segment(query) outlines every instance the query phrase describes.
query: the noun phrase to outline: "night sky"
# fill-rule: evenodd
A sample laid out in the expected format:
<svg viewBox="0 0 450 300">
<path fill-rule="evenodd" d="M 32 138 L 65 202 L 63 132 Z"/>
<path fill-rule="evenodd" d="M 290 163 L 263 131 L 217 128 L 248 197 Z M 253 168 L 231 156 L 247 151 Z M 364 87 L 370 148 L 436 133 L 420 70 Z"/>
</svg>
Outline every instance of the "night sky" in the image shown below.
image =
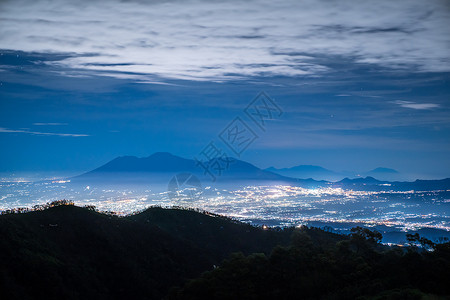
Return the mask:
<svg viewBox="0 0 450 300">
<path fill-rule="evenodd" d="M 334 170 L 366 171 L 378 167 L 389 167 L 415 178 L 450 178 L 450 5 L 448 1 L 210 1 L 3 1 L 0 8 L 0 172 L 41 171 L 81 172 L 95 168 L 118 156 L 131 155 L 144 157 L 160 150 L 191 159 L 212 141 L 235 157 L 218 136 L 237 116 L 249 125 L 258 137 L 239 157 L 260 167 L 288 167 L 301 164 L 319 165 Z M 264 130 L 255 126 L 243 111 L 262 90 L 282 109 L 282 115 L 267 122 Z"/>
</svg>

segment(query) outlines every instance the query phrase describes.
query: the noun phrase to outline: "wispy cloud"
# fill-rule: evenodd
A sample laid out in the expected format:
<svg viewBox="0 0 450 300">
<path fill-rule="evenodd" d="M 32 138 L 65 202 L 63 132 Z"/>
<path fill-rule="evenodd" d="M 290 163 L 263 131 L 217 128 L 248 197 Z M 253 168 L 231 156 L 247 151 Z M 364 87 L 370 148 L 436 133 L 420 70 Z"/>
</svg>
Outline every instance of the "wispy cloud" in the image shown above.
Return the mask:
<svg viewBox="0 0 450 300">
<path fill-rule="evenodd" d="M 66 123 L 33 123 L 33 125 L 38 126 L 64 126 L 69 124 Z"/>
<path fill-rule="evenodd" d="M 13 1 L 0 2 L 0 48 L 32 52 L 71 54 L 49 63 L 68 69 L 76 73 L 88 72 L 121 78 L 126 74 L 133 80 L 155 82 L 159 79 L 181 79 L 203 81 L 219 81 L 256 76 L 293 76 L 316 75 L 330 70 L 334 57 L 339 56 L 358 63 L 382 66 L 394 70 L 406 70 L 414 72 L 427 72 L 450 71 L 449 49 L 450 35 L 450 10 L 444 1 L 435 0 L 379 1 L 375 4 L 369 1 L 338 1 L 294 0 L 278 1 L 260 0 L 219 2 L 215 1 L 79 1 L 61 0 Z"/>
<path fill-rule="evenodd" d="M 417 103 L 409 101 L 406 101 L 398 100 L 393 103 L 397 104 L 402 107 L 407 108 L 419 110 L 427 110 L 440 107 L 439 106 L 439 104 L 429 103 Z"/>
<path fill-rule="evenodd" d="M 0 127 L 0 133 L 21 133 L 35 135 L 57 136 L 70 137 L 86 137 L 91 135 L 83 134 L 63 133 L 41 132 L 27 130 L 23 129 L 12 129 L 4 128 Z"/>
</svg>

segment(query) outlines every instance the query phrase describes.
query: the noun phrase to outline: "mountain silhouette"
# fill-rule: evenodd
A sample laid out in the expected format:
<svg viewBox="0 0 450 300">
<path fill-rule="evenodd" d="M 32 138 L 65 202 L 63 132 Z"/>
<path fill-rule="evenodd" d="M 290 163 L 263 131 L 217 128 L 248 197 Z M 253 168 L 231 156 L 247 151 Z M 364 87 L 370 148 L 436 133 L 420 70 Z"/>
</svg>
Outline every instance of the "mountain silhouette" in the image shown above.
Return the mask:
<svg viewBox="0 0 450 300">
<path fill-rule="evenodd" d="M 352 189 L 356 190 L 373 191 L 387 191 L 391 190 L 398 191 L 407 191 L 412 190 L 421 191 L 448 190 L 450 187 L 450 178 L 443 179 L 439 180 L 418 180 L 411 182 L 403 181 L 405 182 L 395 181 L 382 181 L 378 180 L 373 177 L 368 176 L 364 178 L 356 178 L 354 179 L 346 178 L 338 182 L 333 183 L 331 186 Z"/>
<path fill-rule="evenodd" d="M 382 167 L 379 167 L 362 174 L 364 176 L 369 176 L 374 177 L 380 180 L 391 181 L 396 181 L 400 180 L 405 177 L 401 175 L 401 173 L 394 169 Z"/>
<path fill-rule="evenodd" d="M 71 178 L 72 183 L 90 184 L 94 183 L 117 184 L 152 184 L 167 187 L 168 182 L 176 175 L 189 173 L 195 175 L 203 182 L 211 182 L 213 174 L 217 184 L 285 184 L 300 186 L 306 188 L 335 187 L 377 191 L 384 190 L 396 190 L 400 191 L 411 190 L 441 190 L 450 188 L 450 179 L 436 180 L 419 180 L 408 182 L 381 180 L 372 176 L 353 178 L 347 177 L 338 181 L 318 180 L 319 176 L 314 174 L 325 174 L 337 176 L 340 174 L 318 166 L 302 165 L 291 168 L 281 169 L 270 168 L 263 170 L 250 163 L 235 158 L 225 157 L 220 159 L 200 162 L 193 159 L 187 159 L 165 152 L 158 152 L 143 158 L 133 156 L 124 156 L 118 157 L 103 165 L 89 172 Z M 398 175 L 396 170 L 385 168 L 378 168 L 371 171 L 373 173 Z M 303 173 L 302 179 L 293 175 Z"/>
<path fill-rule="evenodd" d="M 139 158 L 135 156 L 124 156 L 118 157 L 107 163 L 87 173 L 88 174 L 115 172 L 171 172 L 173 171 L 180 172 L 186 171 L 186 173 L 195 169 L 195 161 L 179 157 L 166 152 L 157 152 L 152 155 L 143 158 Z"/>
<path fill-rule="evenodd" d="M 379 173 L 383 173 L 398 174 L 399 172 L 397 170 L 389 168 L 379 167 L 377 168 L 376 168 L 366 173 L 371 173 L 375 174 Z"/>
<path fill-rule="evenodd" d="M 400 180 L 403 176 L 398 171 L 390 168 L 380 167 L 374 169 L 369 171 L 360 173 L 360 175 L 356 176 L 356 172 L 345 171 L 339 172 L 327 169 L 320 166 L 312 165 L 299 165 L 294 167 L 286 168 L 277 168 L 271 167 L 264 170 L 268 171 L 273 172 L 284 176 L 303 179 L 311 178 L 315 180 L 322 180 L 331 181 L 335 182 L 340 181 L 345 178 L 360 178 L 360 176 L 367 177 L 373 177 L 381 181 L 386 180 L 392 181 L 396 180 Z"/>
<path fill-rule="evenodd" d="M 147 181 L 167 182 L 168 179 L 180 173 L 191 173 L 203 179 L 218 179 L 222 181 L 238 180 L 241 181 L 279 181 L 292 182 L 297 180 L 258 168 L 252 164 L 238 159 L 228 157 L 207 161 L 197 161 L 193 159 L 187 159 L 165 152 L 157 152 L 147 157 L 141 158 L 133 156 L 124 156 L 118 157 L 103 165 L 91 171 L 72 178 L 74 182 L 92 181 L 113 182 L 136 182 Z"/>
</svg>

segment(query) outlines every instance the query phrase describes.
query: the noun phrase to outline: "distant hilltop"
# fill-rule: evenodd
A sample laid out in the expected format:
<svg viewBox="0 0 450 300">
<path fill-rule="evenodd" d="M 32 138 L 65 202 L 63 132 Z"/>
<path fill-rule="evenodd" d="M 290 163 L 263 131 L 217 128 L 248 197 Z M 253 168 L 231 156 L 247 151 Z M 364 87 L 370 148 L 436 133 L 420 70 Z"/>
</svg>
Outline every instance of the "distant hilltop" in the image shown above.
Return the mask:
<svg viewBox="0 0 450 300">
<path fill-rule="evenodd" d="M 367 173 L 384 173 L 396 174 L 400 173 L 396 170 L 389 168 L 379 167 L 377 168 L 372 170 Z"/>
<path fill-rule="evenodd" d="M 392 181 L 400 180 L 402 177 L 401 173 L 396 170 L 390 168 L 380 167 L 374 169 L 369 171 L 358 173 L 357 172 L 343 171 L 340 172 L 327 169 L 320 166 L 310 165 L 299 165 L 294 167 L 286 168 L 281 168 L 279 169 L 272 167 L 265 169 L 265 170 L 273 172 L 282 175 L 295 178 L 304 179 L 311 178 L 315 180 L 339 181 L 347 177 L 349 178 L 374 177 L 379 180 L 383 180 Z"/>
</svg>

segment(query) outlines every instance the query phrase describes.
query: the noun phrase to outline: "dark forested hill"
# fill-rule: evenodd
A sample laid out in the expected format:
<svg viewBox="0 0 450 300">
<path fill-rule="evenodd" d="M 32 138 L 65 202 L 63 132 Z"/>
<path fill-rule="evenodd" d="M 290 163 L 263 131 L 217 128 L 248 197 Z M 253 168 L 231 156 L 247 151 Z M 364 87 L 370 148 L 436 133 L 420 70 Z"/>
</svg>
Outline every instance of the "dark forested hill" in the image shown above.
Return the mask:
<svg viewBox="0 0 450 300">
<path fill-rule="evenodd" d="M 19 214 L 0 215 L 0 289 L 6 298 L 25 299 L 43 298 L 48 299 L 83 299 L 87 298 L 104 299 L 158 299 L 165 295 L 171 286 L 182 283 L 184 279 L 194 277 L 218 264 L 232 252 L 241 251 L 248 254 L 255 252 L 269 252 L 276 244 L 288 244 L 290 237 L 289 230 L 277 232 L 272 230 L 264 230 L 224 218 L 187 210 L 151 208 L 139 214 L 121 218 L 70 205 L 62 205 L 45 210 Z"/>
<path fill-rule="evenodd" d="M 51 205 L 47 209 L 25 213 L 0 214 L 0 283 L 1 299 L 160 299 L 165 298 L 188 299 L 286 299 L 290 298 L 311 299 L 349 299 L 361 296 L 382 297 L 377 299 L 419 299 L 423 296 L 443 297 L 450 293 L 447 281 L 450 276 L 450 257 L 449 244 L 436 245 L 418 237 L 411 240 L 435 250 L 430 252 L 411 247 L 404 249 L 379 245 L 380 236 L 375 232 L 361 228 L 354 230 L 352 236 L 343 236 L 308 227 L 280 229 L 257 228 L 222 216 L 192 210 L 152 208 L 137 214 L 123 217 L 71 205 Z"/>
<path fill-rule="evenodd" d="M 366 229 L 356 228 L 348 240 L 340 241 L 331 246 L 324 244 L 320 245 L 313 241 L 312 236 L 320 231 L 303 228 L 293 233 L 292 244 L 288 247 L 276 247 L 269 255 L 258 253 L 247 256 L 238 253 L 223 262 L 220 267 L 204 273 L 198 278 L 190 281 L 181 288 L 173 288 L 167 299 L 316 299 L 450 299 L 450 289 L 448 282 L 450 275 L 450 243 L 434 245 L 432 251 L 411 247 L 407 249 L 383 247 L 376 242 L 380 237 L 377 233 Z M 430 241 L 422 238 L 421 242 L 426 249 Z M 411 239 L 420 240 L 419 236 Z"/>
</svg>

